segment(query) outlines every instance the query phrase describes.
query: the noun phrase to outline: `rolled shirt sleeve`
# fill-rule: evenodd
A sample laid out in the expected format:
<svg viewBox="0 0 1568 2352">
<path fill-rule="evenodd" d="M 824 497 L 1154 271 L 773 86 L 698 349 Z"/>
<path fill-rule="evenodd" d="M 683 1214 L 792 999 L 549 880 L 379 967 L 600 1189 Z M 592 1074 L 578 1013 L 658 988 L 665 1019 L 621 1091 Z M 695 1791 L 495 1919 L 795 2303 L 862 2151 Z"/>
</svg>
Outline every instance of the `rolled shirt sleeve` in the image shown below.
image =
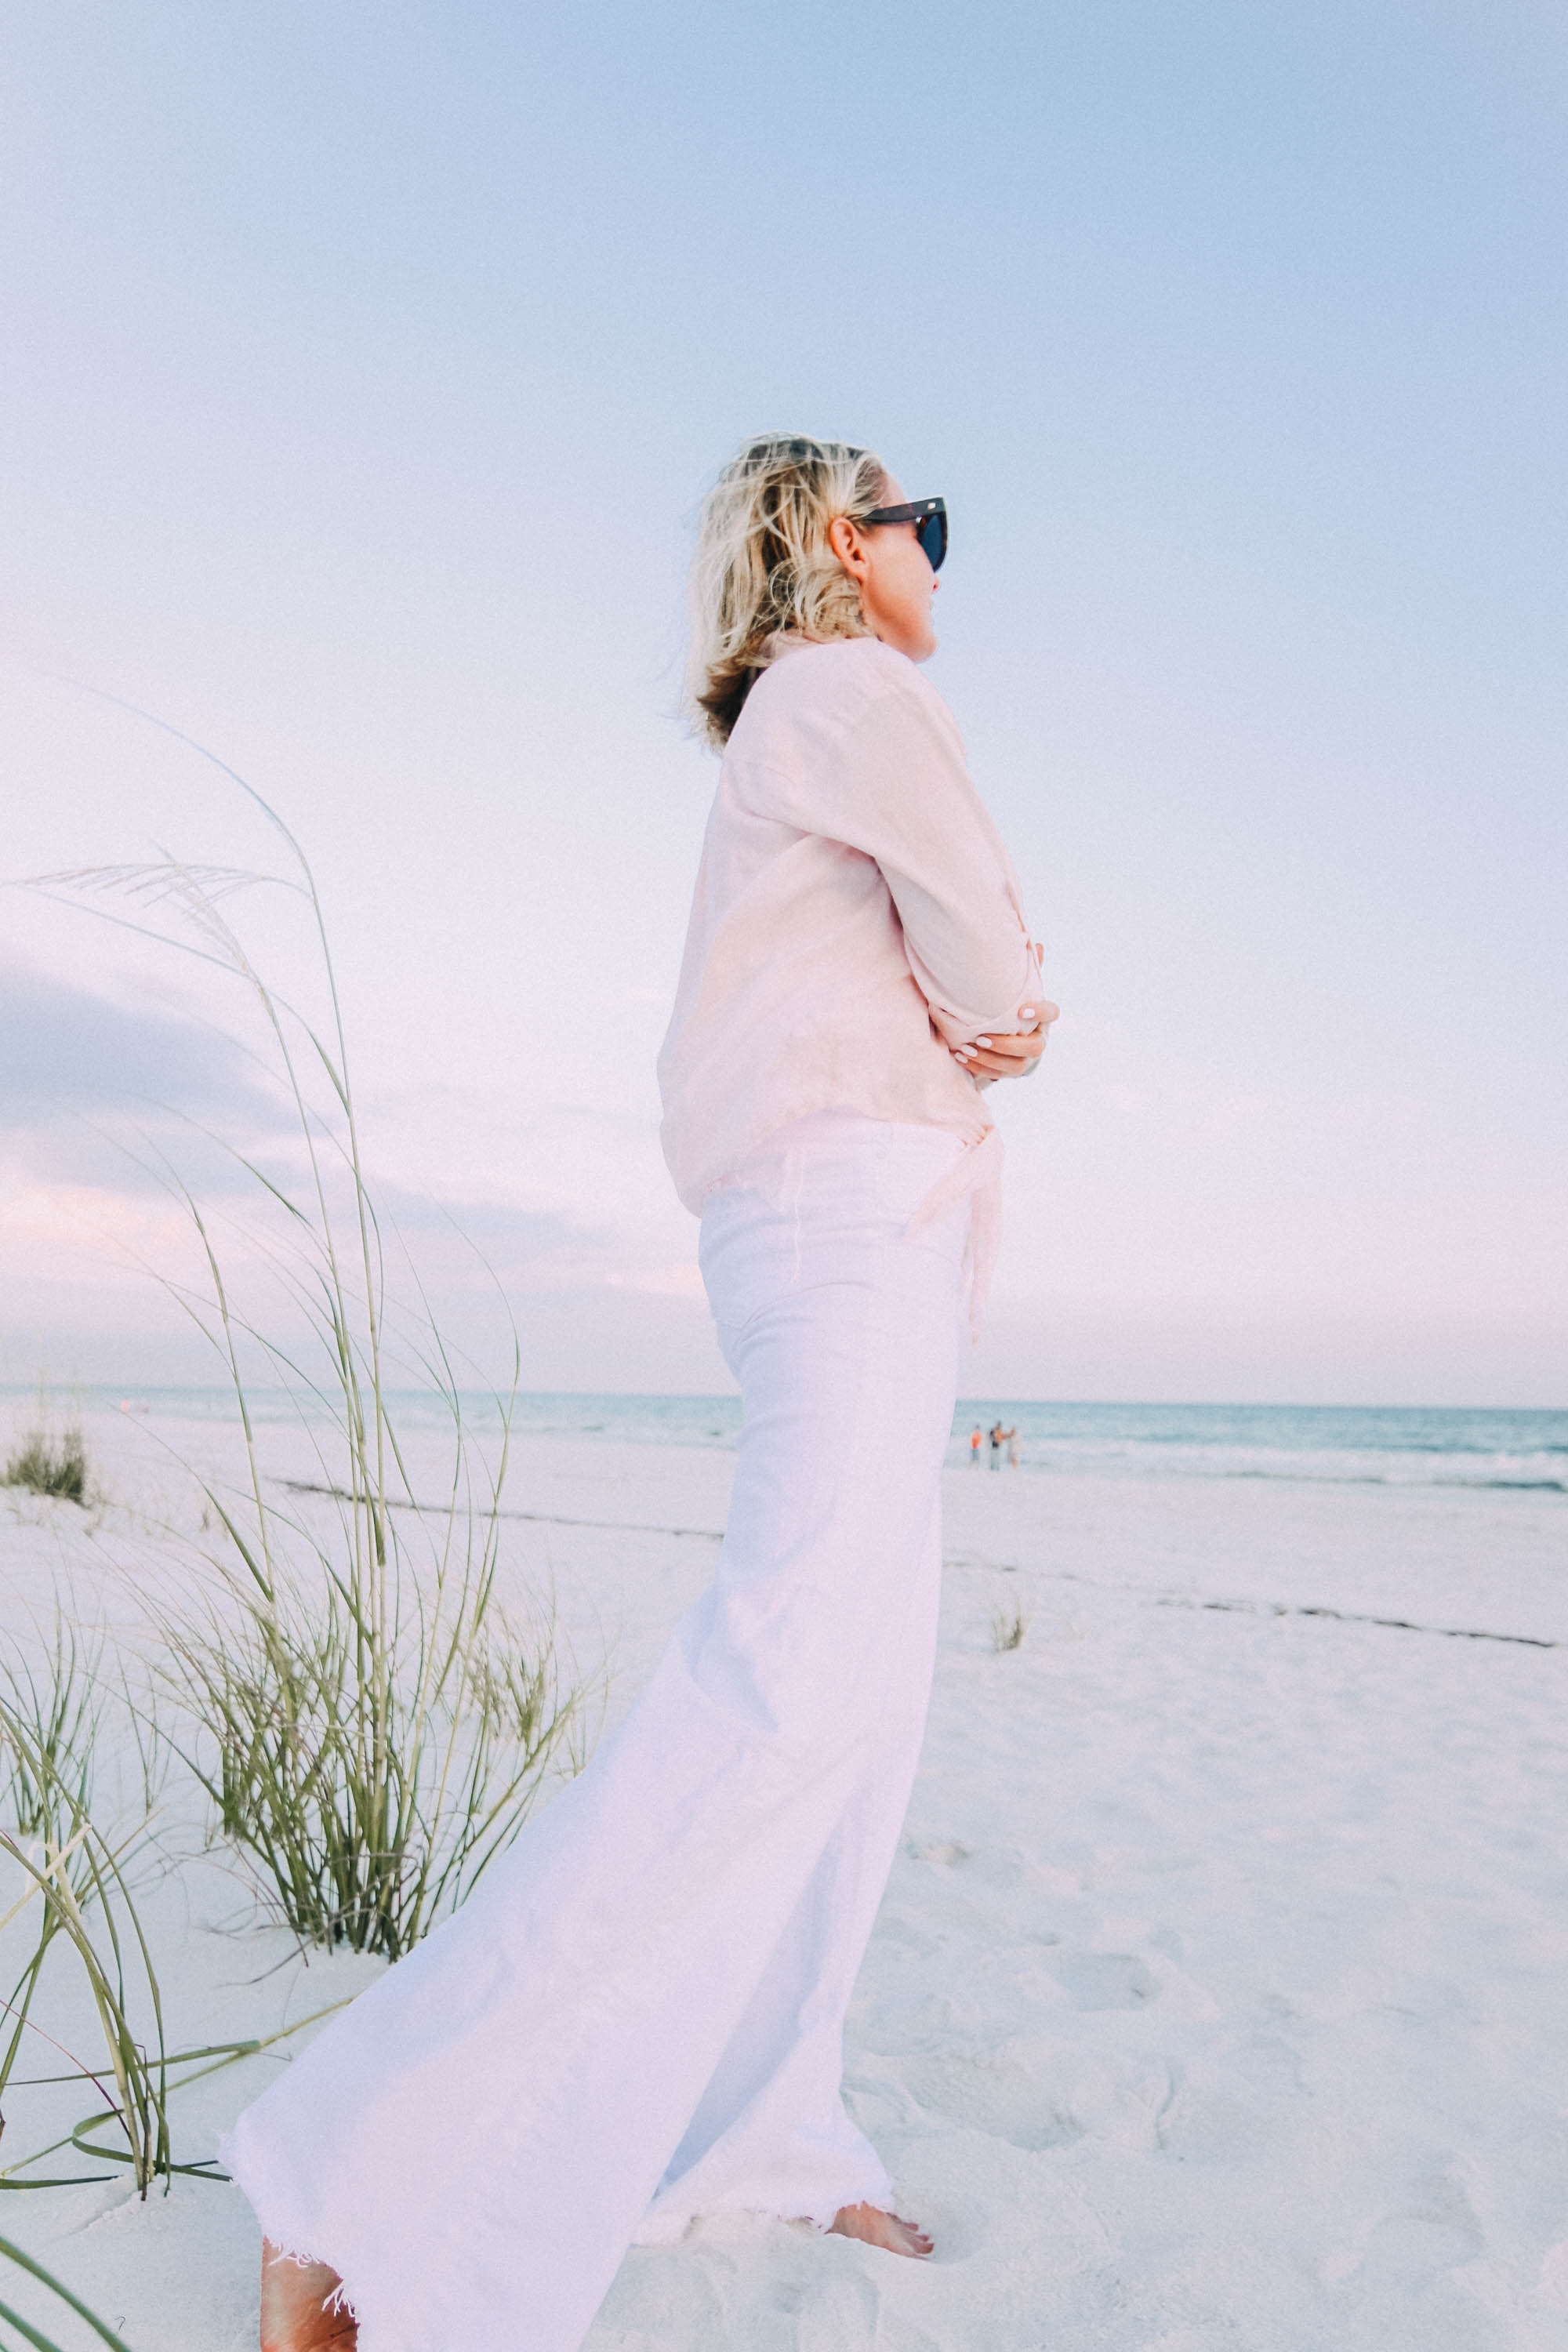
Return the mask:
<svg viewBox="0 0 1568 2352">
<path fill-rule="evenodd" d="M 933 1024 L 949 1045 L 1018 1028 L 1023 1007 L 1038 1000 L 1038 965 L 1023 915 L 1016 877 L 1000 836 L 967 772 L 962 740 L 945 706 L 910 664 L 902 668 L 816 756 L 752 772 L 747 784 L 759 814 L 837 841 L 874 859 L 883 875 L 900 917 L 910 969 L 928 1004 Z"/>
<path fill-rule="evenodd" d="M 966 771 L 962 741 L 943 702 L 908 658 L 870 635 L 824 642 L 776 639 L 727 745 L 710 819 L 672 1016 L 659 1056 L 663 1148 L 681 1198 L 694 1211 L 760 1139 L 796 1119 L 844 1108 L 874 1119 L 943 1127 L 977 1150 L 994 1128 L 980 1074 L 963 1051 L 973 1040 L 1031 1026 L 1025 1005 L 1049 1018 L 1011 863 Z"/>
</svg>

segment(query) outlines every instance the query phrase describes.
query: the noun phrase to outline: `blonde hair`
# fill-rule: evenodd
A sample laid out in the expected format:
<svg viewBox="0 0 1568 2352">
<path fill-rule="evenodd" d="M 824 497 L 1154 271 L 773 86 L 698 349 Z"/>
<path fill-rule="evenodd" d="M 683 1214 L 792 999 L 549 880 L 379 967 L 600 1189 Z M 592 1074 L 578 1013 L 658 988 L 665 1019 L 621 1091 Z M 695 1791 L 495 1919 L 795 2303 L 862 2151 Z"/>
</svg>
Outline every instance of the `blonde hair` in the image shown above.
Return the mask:
<svg viewBox="0 0 1568 2352">
<path fill-rule="evenodd" d="M 766 666 L 765 641 L 776 631 L 793 631 L 820 641 L 868 635 L 856 586 L 830 548 L 827 527 L 837 516 L 863 517 L 883 501 L 887 475 L 875 454 L 843 443 L 772 433 L 754 438 L 724 467 L 704 504 L 690 574 L 690 649 L 687 690 L 699 733 L 716 749 L 726 744 L 754 679 Z"/>
</svg>

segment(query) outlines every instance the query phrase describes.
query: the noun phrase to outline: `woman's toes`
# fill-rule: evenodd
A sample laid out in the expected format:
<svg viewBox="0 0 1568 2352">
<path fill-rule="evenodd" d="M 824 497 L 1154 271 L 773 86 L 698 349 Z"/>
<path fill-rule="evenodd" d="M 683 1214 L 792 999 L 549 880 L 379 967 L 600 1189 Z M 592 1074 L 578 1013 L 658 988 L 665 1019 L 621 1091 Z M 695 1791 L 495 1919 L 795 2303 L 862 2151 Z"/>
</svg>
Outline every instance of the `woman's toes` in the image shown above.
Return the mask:
<svg viewBox="0 0 1568 2352">
<path fill-rule="evenodd" d="M 845 2235 L 897 2254 L 923 2260 L 934 2251 L 933 2241 L 916 2225 L 894 2214 L 866 2203 L 841 2209 L 831 2226 L 831 2233 Z"/>
<path fill-rule="evenodd" d="M 921 2258 L 930 2255 L 934 2250 L 934 2240 L 916 2224 L 901 2217 L 895 2215 L 890 2218 L 907 2238 L 910 2252 Z"/>
</svg>

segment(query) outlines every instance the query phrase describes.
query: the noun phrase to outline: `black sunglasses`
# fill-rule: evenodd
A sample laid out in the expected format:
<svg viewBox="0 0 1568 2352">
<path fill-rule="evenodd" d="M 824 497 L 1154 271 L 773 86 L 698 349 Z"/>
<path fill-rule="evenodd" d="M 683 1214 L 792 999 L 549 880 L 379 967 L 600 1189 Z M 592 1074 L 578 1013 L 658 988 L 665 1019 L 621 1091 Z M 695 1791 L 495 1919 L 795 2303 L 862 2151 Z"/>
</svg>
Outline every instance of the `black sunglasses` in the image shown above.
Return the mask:
<svg viewBox="0 0 1568 2352">
<path fill-rule="evenodd" d="M 945 503 L 942 498 L 931 498 L 908 504 L 875 509 L 858 519 L 868 525 L 914 522 L 918 540 L 934 572 L 940 571 L 947 551 L 948 535 Z"/>
</svg>

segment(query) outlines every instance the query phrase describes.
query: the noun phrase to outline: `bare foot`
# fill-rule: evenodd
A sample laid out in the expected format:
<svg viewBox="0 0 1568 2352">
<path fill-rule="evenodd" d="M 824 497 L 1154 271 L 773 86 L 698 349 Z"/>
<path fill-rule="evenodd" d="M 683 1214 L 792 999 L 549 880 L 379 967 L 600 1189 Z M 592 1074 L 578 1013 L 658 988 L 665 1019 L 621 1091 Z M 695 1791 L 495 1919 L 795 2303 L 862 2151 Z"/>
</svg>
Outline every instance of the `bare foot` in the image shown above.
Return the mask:
<svg viewBox="0 0 1568 2352">
<path fill-rule="evenodd" d="M 934 2252 L 934 2241 L 912 2222 L 864 2202 L 839 2210 L 829 2231 L 874 2245 L 895 2254 L 923 2259 Z"/>
<path fill-rule="evenodd" d="M 342 2281 L 327 2264 L 300 2265 L 264 2239 L 261 2274 L 260 2352 L 355 2352 L 358 2327 L 348 2311 L 328 2307 Z"/>
</svg>

